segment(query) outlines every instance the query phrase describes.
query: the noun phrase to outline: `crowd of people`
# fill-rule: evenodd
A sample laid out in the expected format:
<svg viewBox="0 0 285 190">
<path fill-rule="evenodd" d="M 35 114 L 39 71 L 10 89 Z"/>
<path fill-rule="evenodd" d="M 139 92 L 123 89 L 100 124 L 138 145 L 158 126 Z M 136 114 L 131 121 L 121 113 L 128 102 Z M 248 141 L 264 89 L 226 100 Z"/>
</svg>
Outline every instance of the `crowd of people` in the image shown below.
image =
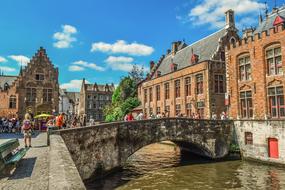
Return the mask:
<svg viewBox="0 0 285 190">
<path fill-rule="evenodd" d="M 20 120 L 16 118 L 9 119 L 4 117 L 2 118 L 0 118 L 0 133 L 17 133 L 21 132 L 21 129 Z"/>
<path fill-rule="evenodd" d="M 169 117 L 169 112 L 164 112 L 156 114 L 152 113 L 151 112 L 148 118 L 147 115 L 143 114 L 143 112 L 141 112 L 134 117 L 132 113 L 129 113 L 125 115 L 124 120 L 125 121 L 141 120 L 148 119 L 154 119 L 165 118 Z M 203 119 L 199 113 L 193 113 L 189 115 L 184 115 L 181 113 L 180 113 L 176 115 L 176 117 L 183 118 L 199 119 Z M 220 120 L 224 120 L 228 119 L 226 112 L 222 112 L 219 118 L 214 112 L 212 115 L 211 119 L 215 120 L 220 119 Z"/>
</svg>

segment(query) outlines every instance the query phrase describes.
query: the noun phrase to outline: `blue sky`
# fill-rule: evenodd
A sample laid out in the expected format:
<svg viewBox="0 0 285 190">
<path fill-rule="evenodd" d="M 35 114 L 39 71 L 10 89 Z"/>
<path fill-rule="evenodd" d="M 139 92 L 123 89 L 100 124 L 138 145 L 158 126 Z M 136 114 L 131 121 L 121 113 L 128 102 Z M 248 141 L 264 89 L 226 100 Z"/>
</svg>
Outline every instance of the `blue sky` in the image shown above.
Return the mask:
<svg viewBox="0 0 285 190">
<path fill-rule="evenodd" d="M 214 32 L 224 25 L 224 11 L 230 8 L 235 9 L 237 25 L 239 29 L 256 24 L 259 12 L 263 12 L 264 1 L 250 0 L 177 0 L 173 1 L 159 0 L 54 0 L 38 1 L 34 0 L 1 0 L 0 25 L 0 68 L 8 75 L 18 75 L 20 62 L 24 65 L 40 46 L 44 47 L 53 63 L 59 68 L 60 73 L 59 80 L 62 87 L 77 91 L 82 78 L 92 83 L 111 83 L 118 84 L 121 77 L 127 74 L 134 63 L 148 69 L 150 60 L 156 60 L 171 47 L 171 42 L 184 39 L 189 44 Z M 280 5 L 282 1 L 278 0 L 276 4 Z"/>
</svg>

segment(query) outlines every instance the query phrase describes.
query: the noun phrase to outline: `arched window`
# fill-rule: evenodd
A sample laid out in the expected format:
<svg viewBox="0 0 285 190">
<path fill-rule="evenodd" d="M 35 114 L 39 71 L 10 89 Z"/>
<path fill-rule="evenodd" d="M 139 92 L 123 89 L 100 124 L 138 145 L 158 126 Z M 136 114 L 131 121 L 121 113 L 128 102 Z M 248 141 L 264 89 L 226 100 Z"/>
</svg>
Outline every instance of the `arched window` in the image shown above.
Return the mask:
<svg viewBox="0 0 285 190">
<path fill-rule="evenodd" d="M 247 52 L 246 54 L 241 55 L 238 57 L 239 73 L 239 80 L 242 81 L 251 80 L 251 67 L 250 56 Z"/>
<path fill-rule="evenodd" d="M 11 109 L 15 109 L 17 104 L 16 96 L 15 95 L 11 95 L 9 99 L 9 108 Z"/>
<path fill-rule="evenodd" d="M 233 37 L 230 38 L 230 42 L 234 47 L 236 43 L 236 39 Z"/>
<path fill-rule="evenodd" d="M 4 86 L 4 91 L 8 90 L 10 88 L 8 83 L 5 83 Z"/>
<path fill-rule="evenodd" d="M 283 74 L 282 63 L 282 59 L 281 48 L 280 44 L 275 44 L 270 46 L 265 49 L 265 55 L 267 67 L 267 74 L 270 75 L 278 75 Z"/>
</svg>

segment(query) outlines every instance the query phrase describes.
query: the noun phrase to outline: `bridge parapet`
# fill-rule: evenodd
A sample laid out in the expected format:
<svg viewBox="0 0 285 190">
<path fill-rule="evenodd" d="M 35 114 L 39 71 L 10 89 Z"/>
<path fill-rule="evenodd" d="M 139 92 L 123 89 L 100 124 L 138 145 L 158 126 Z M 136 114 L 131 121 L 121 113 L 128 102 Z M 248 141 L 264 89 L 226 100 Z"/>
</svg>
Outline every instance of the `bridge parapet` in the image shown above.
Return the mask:
<svg viewBox="0 0 285 190">
<path fill-rule="evenodd" d="M 233 121 L 229 120 L 197 120 L 185 118 L 163 118 L 161 119 L 143 120 L 139 121 L 107 123 L 94 126 L 85 127 L 81 128 L 69 129 L 58 131 L 64 140 L 82 178 L 87 179 L 93 176 L 98 177 L 105 174 L 110 171 L 123 165 L 130 155 L 147 145 L 167 140 L 172 141 L 180 146 L 185 147 L 195 153 L 215 159 L 223 157 L 228 154 L 229 146 L 232 136 Z"/>
</svg>

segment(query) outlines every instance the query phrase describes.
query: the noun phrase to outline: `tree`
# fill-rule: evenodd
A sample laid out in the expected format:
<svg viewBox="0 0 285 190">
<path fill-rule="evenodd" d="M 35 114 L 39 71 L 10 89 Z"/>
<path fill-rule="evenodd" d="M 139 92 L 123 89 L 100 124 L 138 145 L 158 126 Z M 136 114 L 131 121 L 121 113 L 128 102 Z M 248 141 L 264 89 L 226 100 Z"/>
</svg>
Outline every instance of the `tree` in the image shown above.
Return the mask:
<svg viewBox="0 0 285 190">
<path fill-rule="evenodd" d="M 135 84 L 137 84 L 141 81 L 143 80 L 144 76 L 144 69 L 143 65 L 142 67 L 136 66 L 138 65 L 133 65 L 133 66 L 132 70 L 127 74 L 131 77 L 130 78 L 134 80 Z"/>
<path fill-rule="evenodd" d="M 137 77 L 140 75 L 139 73 L 134 71 L 135 72 L 132 72 L 133 76 L 127 76 L 121 79 L 119 85 L 115 90 L 112 97 L 112 104 L 104 108 L 104 113 L 106 120 L 106 121 L 110 122 L 115 121 L 122 120 L 124 116 L 128 113 L 134 108 L 140 105 L 140 102 L 137 97 L 137 85 L 136 80 L 142 80 Z"/>
</svg>

